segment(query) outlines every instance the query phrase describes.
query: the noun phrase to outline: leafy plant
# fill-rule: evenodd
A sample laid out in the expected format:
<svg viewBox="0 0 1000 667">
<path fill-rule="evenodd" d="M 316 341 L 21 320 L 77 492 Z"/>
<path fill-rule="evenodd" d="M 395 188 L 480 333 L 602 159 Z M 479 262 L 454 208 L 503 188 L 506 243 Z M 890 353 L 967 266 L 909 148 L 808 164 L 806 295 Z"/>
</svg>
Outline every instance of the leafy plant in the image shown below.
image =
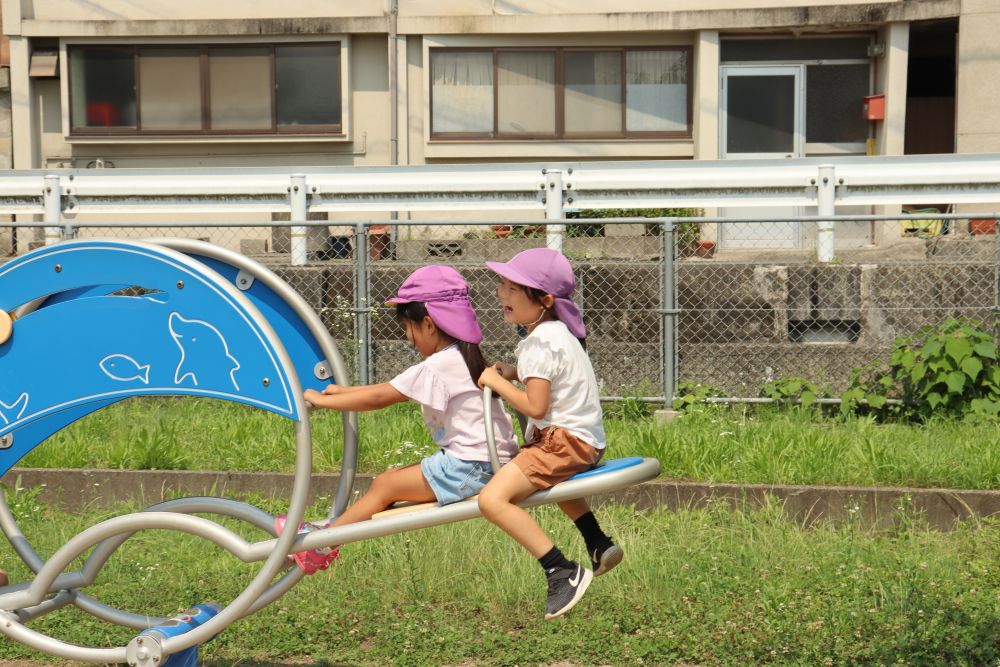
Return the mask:
<svg viewBox="0 0 1000 667">
<path fill-rule="evenodd" d="M 652 208 L 638 209 L 617 208 L 613 209 L 591 209 L 570 212 L 565 216 L 569 219 L 632 218 L 696 217 L 702 215 L 701 209 L 687 208 Z M 567 237 L 596 237 L 605 235 L 604 225 L 592 223 L 567 224 Z M 678 242 L 682 245 L 695 242 L 700 238 L 700 231 L 696 222 L 686 222 L 678 225 Z M 658 224 L 646 223 L 645 230 L 646 235 L 660 235 L 662 227 Z"/>
<path fill-rule="evenodd" d="M 680 383 L 677 388 L 675 397 L 673 401 L 673 408 L 676 410 L 685 410 L 697 405 L 703 404 L 707 398 L 712 397 L 722 396 L 723 392 L 719 389 L 711 385 L 703 384 L 695 381 L 687 380 Z"/>
<path fill-rule="evenodd" d="M 805 408 L 811 407 L 818 399 L 828 397 L 829 393 L 825 388 L 803 377 L 797 376 L 789 376 L 765 383 L 761 388 L 761 395 L 778 401 L 799 401 L 801 406 Z"/>
<path fill-rule="evenodd" d="M 1000 416 L 1000 367 L 997 344 L 981 323 L 963 318 L 950 318 L 940 325 L 921 328 L 914 336 L 897 338 L 888 364 L 862 369 L 852 375 L 851 384 L 843 396 L 842 411 L 856 409 L 863 400 L 872 409 L 878 411 L 886 409 L 889 398 L 898 398 L 903 402 L 898 411 L 906 416 L 922 418 L 935 414 L 962 416 L 971 414 L 993 418 Z"/>
</svg>

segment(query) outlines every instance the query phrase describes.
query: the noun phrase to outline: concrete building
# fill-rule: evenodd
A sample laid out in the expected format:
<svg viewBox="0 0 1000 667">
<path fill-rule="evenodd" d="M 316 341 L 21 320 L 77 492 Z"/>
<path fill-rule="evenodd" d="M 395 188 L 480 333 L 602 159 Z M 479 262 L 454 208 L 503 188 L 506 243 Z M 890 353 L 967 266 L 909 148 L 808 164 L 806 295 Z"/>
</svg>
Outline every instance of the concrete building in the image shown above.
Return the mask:
<svg viewBox="0 0 1000 667">
<path fill-rule="evenodd" d="M 1000 152 L 1000 3 L 996 0 L 751 0 L 549 0 L 302 0 L 295 2 L 223 0 L 207 3 L 194 0 L 2 0 L 3 31 L 9 36 L 14 168 L 278 165 L 418 165 L 432 162 L 663 159 L 690 160 L 866 154 Z M 810 242 L 794 225 L 766 232 L 743 224 L 744 229 L 719 239 L 721 247 L 802 247 Z M 838 226 L 838 245 L 864 245 L 879 241 L 868 222 Z"/>
</svg>

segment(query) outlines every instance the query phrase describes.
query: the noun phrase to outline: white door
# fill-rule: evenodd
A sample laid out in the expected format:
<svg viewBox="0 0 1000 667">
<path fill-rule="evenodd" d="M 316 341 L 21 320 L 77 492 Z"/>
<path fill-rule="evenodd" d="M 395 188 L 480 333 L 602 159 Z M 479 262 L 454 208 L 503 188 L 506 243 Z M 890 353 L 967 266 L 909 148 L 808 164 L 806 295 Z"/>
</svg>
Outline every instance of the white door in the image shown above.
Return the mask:
<svg viewBox="0 0 1000 667">
<path fill-rule="evenodd" d="M 720 142 L 720 159 L 775 159 L 801 157 L 804 153 L 804 65 L 777 65 L 773 66 L 725 66 L 721 67 Z M 777 223 L 725 223 L 720 226 L 720 246 L 726 248 L 796 248 L 801 246 L 800 224 L 777 221 Z M 801 209 L 793 207 L 728 207 L 719 211 L 722 216 L 756 218 L 772 216 L 778 218 L 801 214 Z"/>
</svg>

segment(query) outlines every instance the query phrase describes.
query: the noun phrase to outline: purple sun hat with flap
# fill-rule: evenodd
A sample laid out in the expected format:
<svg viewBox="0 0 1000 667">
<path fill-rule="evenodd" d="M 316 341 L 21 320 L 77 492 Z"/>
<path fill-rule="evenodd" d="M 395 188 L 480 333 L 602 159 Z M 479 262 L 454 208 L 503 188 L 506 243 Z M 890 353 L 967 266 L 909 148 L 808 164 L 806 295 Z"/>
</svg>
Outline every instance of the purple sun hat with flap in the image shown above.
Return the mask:
<svg viewBox="0 0 1000 667">
<path fill-rule="evenodd" d="M 586 331 L 580 309 L 572 299 L 572 294 L 575 288 L 575 277 L 570 263 L 561 252 L 548 248 L 534 248 L 520 252 L 508 262 L 485 262 L 487 267 L 501 276 L 518 284 L 541 290 L 555 297 L 554 308 L 557 316 L 576 338 L 586 338 Z"/>
<path fill-rule="evenodd" d="M 482 340 L 483 336 L 470 300 L 468 285 L 460 273 L 451 267 L 440 265 L 429 265 L 417 269 L 406 278 L 397 292 L 397 296 L 387 301 L 386 305 L 417 302 L 425 304 L 428 314 L 437 327 L 455 339 L 478 345 Z"/>
</svg>

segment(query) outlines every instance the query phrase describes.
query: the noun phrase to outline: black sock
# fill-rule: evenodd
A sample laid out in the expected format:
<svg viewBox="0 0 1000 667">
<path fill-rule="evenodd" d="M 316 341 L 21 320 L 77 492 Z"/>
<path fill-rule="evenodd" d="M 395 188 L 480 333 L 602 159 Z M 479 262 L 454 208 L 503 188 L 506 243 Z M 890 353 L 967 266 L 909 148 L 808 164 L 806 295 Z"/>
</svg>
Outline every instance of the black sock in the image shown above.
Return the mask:
<svg viewBox="0 0 1000 667">
<path fill-rule="evenodd" d="M 547 574 L 556 569 L 567 569 L 573 567 L 573 563 L 567 559 L 557 547 L 553 546 L 551 550 L 537 560 Z"/>
<path fill-rule="evenodd" d="M 581 516 L 574 522 L 581 534 L 585 542 L 588 554 L 593 554 L 595 549 L 603 550 L 609 547 L 613 544 L 612 540 L 602 531 L 593 513 L 587 512 Z"/>
</svg>

